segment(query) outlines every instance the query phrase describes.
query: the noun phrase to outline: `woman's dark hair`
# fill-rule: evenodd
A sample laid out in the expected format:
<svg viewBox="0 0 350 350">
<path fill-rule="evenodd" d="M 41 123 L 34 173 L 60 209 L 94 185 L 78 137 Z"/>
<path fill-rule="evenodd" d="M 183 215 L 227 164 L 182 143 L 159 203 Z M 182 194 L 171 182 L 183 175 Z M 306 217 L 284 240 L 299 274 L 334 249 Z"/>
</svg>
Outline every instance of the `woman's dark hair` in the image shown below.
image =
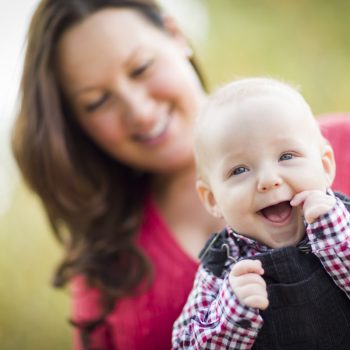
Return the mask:
<svg viewBox="0 0 350 350">
<path fill-rule="evenodd" d="M 90 286 L 97 287 L 101 292 L 101 304 L 102 316 L 112 309 L 116 299 L 137 292 L 141 282 L 151 277 L 151 267 L 146 257 L 134 242 L 141 220 L 143 203 L 150 177 L 147 173 L 141 174 L 112 158 L 97 147 L 79 128 L 59 86 L 55 59 L 57 42 L 65 31 L 97 11 L 110 7 L 124 7 L 133 8 L 161 30 L 165 30 L 162 13 L 156 3 L 151 0 L 126 1 L 114 0 L 42 0 L 32 19 L 28 34 L 28 42 L 21 85 L 20 108 L 13 135 L 13 150 L 20 169 L 28 185 L 41 198 L 56 236 L 65 248 L 65 255 L 56 272 L 53 284 L 58 287 L 64 286 L 73 276 L 83 275 Z M 192 64 L 204 86 L 202 77 L 193 60 Z"/>
</svg>

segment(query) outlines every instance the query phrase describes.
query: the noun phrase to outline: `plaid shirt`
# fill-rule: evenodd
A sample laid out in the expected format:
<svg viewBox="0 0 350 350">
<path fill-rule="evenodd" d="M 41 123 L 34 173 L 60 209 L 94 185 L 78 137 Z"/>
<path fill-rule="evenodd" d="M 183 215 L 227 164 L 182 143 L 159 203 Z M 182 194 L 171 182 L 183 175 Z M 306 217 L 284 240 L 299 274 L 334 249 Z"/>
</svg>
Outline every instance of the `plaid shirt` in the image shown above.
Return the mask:
<svg viewBox="0 0 350 350">
<path fill-rule="evenodd" d="M 192 291 L 180 316 L 174 324 L 173 335 L 173 349 L 251 349 L 262 325 L 263 321 L 258 309 L 243 305 L 234 294 L 228 280 L 229 273 L 233 262 L 227 259 L 223 275 L 218 278 L 201 265 L 197 273 Z M 319 258 L 325 269 L 335 282 L 346 294 L 350 299 L 350 214 L 340 199 L 336 197 L 336 206 L 313 223 L 306 225 L 306 239 L 311 244 L 312 252 Z M 255 241 L 242 236 L 228 229 L 227 234 L 227 239 L 232 255 L 237 257 L 240 251 L 239 259 L 253 256 L 271 249 Z M 232 235 L 236 236 L 242 242 L 239 250 Z"/>
</svg>

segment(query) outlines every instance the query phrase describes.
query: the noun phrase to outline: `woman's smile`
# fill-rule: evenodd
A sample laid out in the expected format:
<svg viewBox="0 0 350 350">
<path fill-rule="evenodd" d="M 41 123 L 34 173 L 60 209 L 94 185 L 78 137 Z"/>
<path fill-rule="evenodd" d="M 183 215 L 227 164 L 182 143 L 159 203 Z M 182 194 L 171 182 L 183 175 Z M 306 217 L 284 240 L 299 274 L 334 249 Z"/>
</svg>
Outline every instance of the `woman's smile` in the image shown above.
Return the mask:
<svg viewBox="0 0 350 350">
<path fill-rule="evenodd" d="M 133 139 L 144 144 L 149 145 L 156 145 L 162 143 L 167 137 L 170 126 L 171 126 L 172 116 L 171 111 L 170 113 L 164 114 L 158 120 L 147 132 L 139 132 L 134 135 Z"/>
</svg>

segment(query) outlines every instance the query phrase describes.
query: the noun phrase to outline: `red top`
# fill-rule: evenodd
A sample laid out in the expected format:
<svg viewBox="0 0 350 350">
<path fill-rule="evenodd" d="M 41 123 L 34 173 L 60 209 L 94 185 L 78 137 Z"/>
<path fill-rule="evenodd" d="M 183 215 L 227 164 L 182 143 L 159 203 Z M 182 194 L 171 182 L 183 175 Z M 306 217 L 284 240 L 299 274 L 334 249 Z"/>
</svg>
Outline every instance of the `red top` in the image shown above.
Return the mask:
<svg viewBox="0 0 350 350">
<path fill-rule="evenodd" d="M 186 301 L 193 284 L 194 277 L 198 264 L 182 250 L 172 236 L 170 230 L 160 216 L 152 201 L 147 201 L 145 208 L 144 217 L 139 239 L 139 243 L 152 262 L 154 270 L 154 280 L 152 286 L 146 293 L 137 297 L 121 299 L 106 320 L 106 324 L 94 332 L 92 339 L 92 345 L 99 349 L 158 350 L 171 349 L 171 335 L 173 323 L 180 313 Z M 88 289 L 84 284 L 84 280 L 80 277 L 75 279 L 72 284 L 73 312 L 73 319 L 79 322 L 98 318 L 99 314 L 98 300 L 99 294 L 97 290 Z M 74 342 L 74 349 L 80 349 L 80 339 L 76 336 Z"/>
<path fill-rule="evenodd" d="M 334 151 L 336 163 L 336 175 L 332 187 L 333 190 L 342 192 L 350 197 L 350 115 L 340 114 L 333 115 L 329 114 L 330 115 L 325 115 L 318 118 L 323 135 L 328 139 L 332 146 Z"/>
</svg>

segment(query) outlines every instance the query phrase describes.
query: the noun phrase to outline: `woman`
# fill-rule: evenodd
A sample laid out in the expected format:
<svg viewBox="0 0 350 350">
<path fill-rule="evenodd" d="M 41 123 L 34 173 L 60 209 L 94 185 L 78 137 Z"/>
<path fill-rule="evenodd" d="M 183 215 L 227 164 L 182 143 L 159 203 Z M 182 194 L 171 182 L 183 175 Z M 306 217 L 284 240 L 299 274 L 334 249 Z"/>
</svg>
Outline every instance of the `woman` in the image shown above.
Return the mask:
<svg viewBox="0 0 350 350">
<path fill-rule="evenodd" d="M 192 155 L 191 131 L 193 119 L 206 95 L 188 43 L 171 18 L 164 15 L 153 1 L 87 0 L 58 1 L 43 0 L 34 14 L 30 28 L 21 89 L 21 107 L 15 129 L 13 146 L 17 161 L 28 184 L 41 197 L 54 231 L 65 248 L 65 256 L 55 275 L 54 285 L 61 286 L 72 280 L 73 313 L 72 322 L 79 330 L 75 347 L 106 349 L 170 349 L 171 326 L 180 312 L 192 285 L 199 251 L 211 232 L 215 231 L 221 224 L 208 217 L 199 201 L 194 189 L 195 171 Z"/>
<path fill-rule="evenodd" d="M 192 155 L 191 131 L 193 119 L 205 97 L 203 84 L 188 42 L 171 18 L 166 17 L 152 0 L 73 0 L 69 1 L 43 0 L 34 14 L 30 28 L 21 89 L 21 107 L 14 133 L 13 147 L 20 168 L 28 184 L 41 198 L 54 230 L 65 249 L 64 259 L 56 272 L 54 284 L 60 287 L 72 281 L 73 314 L 72 323 L 78 328 L 75 349 L 168 349 L 170 345 L 172 323 L 179 314 L 191 288 L 197 265 L 197 254 L 210 234 L 223 225 L 209 217 L 200 203 L 194 188 L 195 170 Z"/>
</svg>

